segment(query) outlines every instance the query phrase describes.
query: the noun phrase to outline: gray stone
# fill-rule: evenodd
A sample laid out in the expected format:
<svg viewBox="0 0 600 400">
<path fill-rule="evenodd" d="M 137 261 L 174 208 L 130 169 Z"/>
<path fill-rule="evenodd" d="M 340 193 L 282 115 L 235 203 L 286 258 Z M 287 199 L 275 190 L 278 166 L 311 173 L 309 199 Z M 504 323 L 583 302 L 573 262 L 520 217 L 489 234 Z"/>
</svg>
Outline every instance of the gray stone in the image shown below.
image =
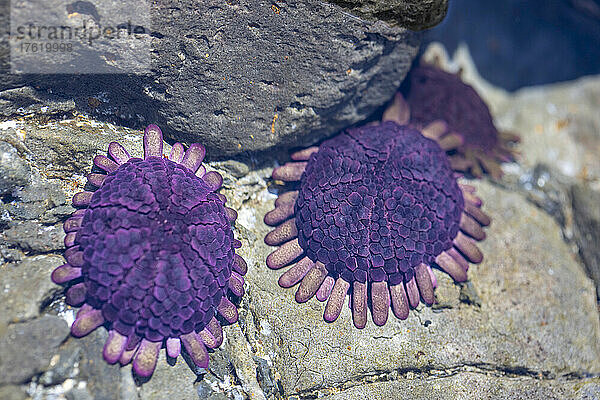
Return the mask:
<svg viewBox="0 0 600 400">
<path fill-rule="evenodd" d="M 35 375 L 46 370 L 53 355 L 57 352 L 57 348 L 65 339 L 69 333 L 68 325 L 60 318 L 53 316 L 46 316 L 28 322 L 11 325 L 0 333 L 0 371 L 0 384 L 15 383 L 23 383 Z"/>
<path fill-rule="evenodd" d="M 29 180 L 31 172 L 30 167 L 25 160 L 23 160 L 16 149 L 8 143 L 0 141 L 0 195 L 10 194 L 18 188 L 26 185 Z"/>
<path fill-rule="evenodd" d="M 431 28 L 440 23 L 446 15 L 449 3 L 445 0 L 373 0 L 369 1 L 361 0 L 327 0 L 331 3 L 336 4 L 354 14 L 369 20 L 381 20 L 393 25 L 403 26 L 413 30 L 421 30 Z"/>
<path fill-rule="evenodd" d="M 377 327 L 370 323 L 361 331 L 353 327 L 349 310 L 345 306 L 339 319 L 330 325 L 322 320 L 324 305 L 313 299 L 304 305 L 294 302 L 294 291 L 281 289 L 276 282 L 280 274 L 269 270 L 264 264 L 265 256 L 272 250 L 260 241 L 243 245 L 240 250 L 251 267 L 247 279 L 248 308 L 255 322 L 246 324 L 246 336 L 265 358 L 270 360 L 280 375 L 285 395 L 306 394 L 342 386 L 382 372 L 446 370 L 465 365 L 479 366 L 487 369 L 545 376 L 558 379 L 563 376 L 600 373 L 600 328 L 593 287 L 562 238 L 560 228 L 551 217 L 532 205 L 522 196 L 482 182 L 470 182 L 475 184 L 494 222 L 487 230 L 488 238 L 480 245 L 486 257 L 483 263 L 469 269 L 470 279 L 480 299 L 481 307 L 462 303 L 459 289 L 446 274 L 438 273 L 437 301 L 446 306 L 437 309 L 421 306 L 404 321 L 397 320 L 392 316 L 385 326 Z M 262 215 L 272 207 L 266 199 L 274 197 L 265 191 L 254 195 L 241 206 L 238 223 L 262 238 L 269 229 L 261 223 Z M 448 397 L 458 394 L 449 387 Z"/>
<path fill-rule="evenodd" d="M 597 399 L 600 394 L 600 382 L 597 378 L 578 381 L 561 381 L 537 379 L 532 377 L 520 378 L 492 375 L 489 371 L 471 372 L 460 372 L 452 371 L 451 376 L 447 376 L 442 373 L 434 379 L 428 376 L 415 375 L 414 377 L 367 384 L 360 384 L 336 394 L 324 396 L 322 400 L 349 400 L 356 399 L 373 400 L 436 399 L 442 400 L 469 399 L 489 400 L 496 399 L 518 400 L 525 399 L 541 399 L 550 400 L 569 399 L 588 400 Z"/>
<path fill-rule="evenodd" d="M 598 298 L 600 298 L 600 245 L 599 241 L 600 229 L 600 191 L 596 191 L 582 184 L 575 184 L 572 188 L 571 193 L 573 212 L 574 238 L 579 248 L 580 254 L 586 266 L 588 274 L 595 281 Z"/>
<path fill-rule="evenodd" d="M 24 400 L 28 398 L 27 394 L 23 390 L 20 386 L 14 385 L 6 385 L 4 386 L 0 386 L 0 399 L 7 400 Z"/>
<path fill-rule="evenodd" d="M 93 400 L 94 398 L 87 389 L 88 388 L 82 387 L 84 388 L 75 387 L 65 394 L 65 397 L 69 400 Z"/>
<path fill-rule="evenodd" d="M 55 96 L 40 92 L 29 86 L 26 86 L 17 88 L 5 90 L 0 92 L 0 114 L 6 117 L 14 115 L 25 115 L 34 114 L 43 115 L 64 114 L 75 110 L 75 102 L 71 99 L 61 99 Z"/>
<path fill-rule="evenodd" d="M 94 399 L 116 399 L 121 397 L 125 387 L 133 384 L 132 380 L 125 377 L 121 373 L 119 364 L 114 365 L 110 365 L 105 362 L 102 355 L 103 348 L 108 335 L 107 330 L 101 327 L 81 339 L 71 338 L 69 345 L 81 348 L 81 357 L 79 361 L 79 374 L 77 379 L 86 382 L 86 389 Z"/>
<path fill-rule="evenodd" d="M 63 240 L 65 235 L 61 225 L 46 226 L 32 221 L 20 221 L 9 224 L 9 228 L 0 234 L 0 239 L 4 241 L 8 245 L 16 247 L 26 252 L 35 253 L 46 253 L 64 250 Z"/>
<path fill-rule="evenodd" d="M 161 351 L 155 372 L 150 380 L 140 387 L 140 400 L 147 400 L 178 399 L 198 399 L 199 396 L 194 384 L 197 377 L 190 369 L 182 357 L 178 357 L 176 363 L 172 366 L 168 364 L 165 356 L 165 352 Z"/>
<path fill-rule="evenodd" d="M 313 143 L 369 116 L 391 98 L 407 71 L 418 47 L 418 37 L 405 29 L 392 27 L 382 22 L 362 21 L 339 7 L 317 0 L 301 1 L 297 0 L 268 4 L 258 0 L 239 2 L 171 0 L 152 4 L 152 73 L 148 76 L 118 75 L 72 76 L 68 77 L 29 76 L 26 84 L 76 99 L 78 110 L 138 127 L 157 122 L 170 137 L 181 141 L 204 143 L 211 159 L 247 152 L 267 151 L 277 146 L 285 148 Z M 111 0 L 96 1 L 98 9 L 110 4 Z"/>
<path fill-rule="evenodd" d="M 5 205 L 5 207 L 10 216 L 16 219 L 22 219 L 27 220 L 40 219 L 47 212 L 51 210 L 55 207 L 61 206 L 66 203 L 65 195 L 60 187 L 56 182 L 49 182 L 44 178 L 38 176 L 34 176 L 31 183 L 22 189 L 18 189 L 13 192 L 14 199 Z"/>
<path fill-rule="evenodd" d="M 50 275 L 53 270 L 65 262 L 63 257 L 54 255 L 41 255 L 33 257 L 28 257 L 18 264 L 0 268 L 0 327 L 6 324 L 25 320 L 37 317 L 40 313 L 40 308 L 56 293 L 62 291 L 60 287 L 51 282 Z"/>
<path fill-rule="evenodd" d="M 75 375 L 75 367 L 78 363 L 81 355 L 81 349 L 77 346 L 71 346 L 67 345 L 60 349 L 56 357 L 58 357 L 48 370 L 38 379 L 40 383 L 46 386 L 50 386 L 59 384 L 65 381 L 66 379 L 71 378 Z"/>
</svg>

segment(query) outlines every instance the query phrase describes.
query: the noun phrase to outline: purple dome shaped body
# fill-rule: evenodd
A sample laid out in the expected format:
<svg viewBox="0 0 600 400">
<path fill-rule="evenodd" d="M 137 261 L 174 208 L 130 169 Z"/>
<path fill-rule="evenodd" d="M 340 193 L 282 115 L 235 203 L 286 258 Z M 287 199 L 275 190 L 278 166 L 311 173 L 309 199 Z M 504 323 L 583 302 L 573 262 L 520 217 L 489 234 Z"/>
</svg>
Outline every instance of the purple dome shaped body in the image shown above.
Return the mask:
<svg viewBox="0 0 600 400">
<path fill-rule="evenodd" d="M 464 135 L 464 146 L 477 148 L 487 152 L 497 146 L 499 142 L 498 131 L 494 125 L 489 109 L 483 100 L 472 87 L 466 84 L 457 76 L 433 66 L 421 65 L 410 70 L 401 90 L 411 110 L 411 122 L 424 126 L 436 120 L 442 120 L 446 122 L 450 130 Z"/>
<path fill-rule="evenodd" d="M 411 69 L 399 92 L 410 111 L 409 123 L 420 129 L 435 121 L 444 121 L 446 128 L 445 132 L 440 132 L 448 145 L 444 150 L 451 150 L 453 164 L 457 169 L 471 172 L 476 176 L 481 176 L 482 169 L 497 178 L 503 175 L 498 162 L 514 160 L 514 156 L 508 142 L 519 142 L 519 136 L 506 132 L 500 132 L 496 129 L 489 108 L 473 88 L 462 81 L 459 76 L 449 73 L 430 65 L 420 65 Z"/>
<path fill-rule="evenodd" d="M 341 313 L 347 294 L 351 297 L 350 305 L 354 326 L 364 328 L 367 322 L 367 310 L 371 311 L 373 322 L 377 325 L 386 324 L 389 308 L 398 319 L 407 319 L 411 307 L 415 308 L 421 300 L 429 306 L 435 301 L 434 292 L 437 282 L 432 267 L 437 267 L 448 273 L 455 281 L 466 281 L 469 262 L 478 263 L 484 258 L 474 241 L 486 238 L 482 227 L 490 223 L 489 217 L 480 210 L 482 202 L 474 193 L 474 187 L 457 183 L 454 170 L 446 154 L 444 138 L 440 139 L 440 123 L 431 124 L 418 131 L 414 127 L 391 121 L 406 121 L 407 113 L 400 98 L 384 114 L 385 122 L 347 130 L 321 144 L 292 154 L 293 161 L 275 169 L 271 177 L 286 182 L 297 182 L 297 189 L 282 193 L 275 202 L 275 209 L 265 215 L 264 222 L 276 228 L 265 237 L 266 244 L 279 247 L 266 258 L 267 267 L 278 269 L 294 264 L 279 277 L 279 285 L 287 289 L 298 284 L 295 299 L 302 304 L 314 296 L 320 301 L 327 301 L 323 316 L 327 322 L 334 322 Z"/>
<path fill-rule="evenodd" d="M 73 205 L 79 208 L 64 224 L 67 263 L 52 271 L 52 280 L 56 283 L 69 285 L 66 295 L 67 304 L 81 307 L 71 328 L 73 336 L 82 337 L 104 324 L 110 331 L 102 354 L 108 363 L 132 364 L 134 372 L 143 377 L 151 376 L 155 368 L 159 350 L 164 346 L 169 357 L 178 357 L 183 346 L 196 365 L 206 369 L 209 359 L 207 348 L 216 348 L 224 341 L 221 324 L 237 322 L 237 309 L 230 299 L 235 300 L 242 296 L 246 263 L 234 250 L 242 245 L 233 235 L 232 226 L 237 216 L 236 212 L 225 205 L 226 197 L 218 193 L 223 178 L 216 172 L 207 172 L 202 163 L 205 153 L 204 147 L 193 143 L 186 151 L 180 143 L 174 144 L 168 156 L 163 158 L 163 134 L 157 126 L 149 125 L 144 134 L 144 159 L 132 158 L 118 142 L 110 143 L 107 156 L 99 155 L 94 158 L 94 166 L 102 172 L 88 174 L 88 186 L 98 188 L 78 193 L 73 197 Z"/>
<path fill-rule="evenodd" d="M 149 340 L 157 340 L 203 330 L 213 316 L 222 298 L 230 276 L 233 257 L 233 233 L 227 220 L 223 202 L 204 182 L 183 166 L 159 157 L 150 157 L 145 160 L 133 158 L 108 175 L 103 184 L 93 195 L 75 239 L 83 254 L 82 276 L 87 290 L 86 304 L 102 310 L 104 318 L 113 324 L 115 330 L 123 335 L 135 334 Z"/>
<path fill-rule="evenodd" d="M 463 207 L 462 195 L 444 152 L 434 141 L 426 138 L 414 129 L 387 122 L 380 125 L 351 129 L 323 143 L 310 160 L 302 177 L 295 210 L 299 244 L 311 260 L 321 262 L 334 277 L 340 276 L 347 282 L 386 281 L 392 284 L 409 281 L 414 275 L 414 268 L 422 263 L 431 264 L 437 255 L 450 248 L 459 228 L 459 222 Z"/>
</svg>

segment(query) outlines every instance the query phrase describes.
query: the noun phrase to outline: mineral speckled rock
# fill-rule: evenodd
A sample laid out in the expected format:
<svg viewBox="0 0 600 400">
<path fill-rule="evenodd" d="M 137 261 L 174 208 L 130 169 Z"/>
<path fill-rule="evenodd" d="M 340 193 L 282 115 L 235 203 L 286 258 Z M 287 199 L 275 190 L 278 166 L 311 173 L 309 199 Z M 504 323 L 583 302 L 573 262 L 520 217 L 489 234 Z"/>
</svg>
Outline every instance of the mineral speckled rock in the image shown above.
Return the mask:
<svg viewBox="0 0 600 400">
<path fill-rule="evenodd" d="M 421 30 L 433 27 L 441 22 L 446 15 L 449 3 L 445 0 L 377 0 L 373 1 L 357 0 L 327 0 L 331 3 L 336 4 L 354 14 L 369 20 L 382 20 L 392 25 L 399 25 L 414 30 Z"/>
<path fill-rule="evenodd" d="M 277 146 L 290 147 L 309 144 L 366 118 L 389 99 L 404 77 L 417 50 L 419 40 L 414 34 L 402 28 L 393 28 L 382 22 L 364 22 L 339 7 L 317 0 L 268 3 L 256 0 L 241 2 L 170 0 L 151 4 L 153 57 L 149 61 L 151 76 L 75 76 L 64 79 L 32 76 L 28 84 L 76 99 L 77 109 L 102 118 L 108 117 L 138 127 L 156 121 L 167 135 L 180 141 L 204 143 L 213 158 L 245 152 L 264 151 Z M 98 9 L 109 0 L 95 2 Z M 89 104 L 89 98 L 97 99 L 93 108 Z M 46 2 L 39 7 L 49 7 Z"/>
</svg>

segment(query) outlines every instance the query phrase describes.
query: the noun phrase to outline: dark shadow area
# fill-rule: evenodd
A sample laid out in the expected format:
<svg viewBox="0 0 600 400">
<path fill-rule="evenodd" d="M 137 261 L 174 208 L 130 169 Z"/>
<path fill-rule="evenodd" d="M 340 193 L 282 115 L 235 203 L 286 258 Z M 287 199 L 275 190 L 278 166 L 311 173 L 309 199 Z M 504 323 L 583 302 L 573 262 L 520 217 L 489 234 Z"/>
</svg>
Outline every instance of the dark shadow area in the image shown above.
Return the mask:
<svg viewBox="0 0 600 400">
<path fill-rule="evenodd" d="M 511 0 L 451 0 L 447 17 L 439 26 L 426 33 L 425 42 L 438 41 L 443 43 L 451 55 L 461 42 L 466 43 L 481 75 L 493 84 L 512 91 L 522 87 L 575 79 L 581 76 L 600 73 L 600 0 L 531 0 L 527 1 Z"/>
</svg>

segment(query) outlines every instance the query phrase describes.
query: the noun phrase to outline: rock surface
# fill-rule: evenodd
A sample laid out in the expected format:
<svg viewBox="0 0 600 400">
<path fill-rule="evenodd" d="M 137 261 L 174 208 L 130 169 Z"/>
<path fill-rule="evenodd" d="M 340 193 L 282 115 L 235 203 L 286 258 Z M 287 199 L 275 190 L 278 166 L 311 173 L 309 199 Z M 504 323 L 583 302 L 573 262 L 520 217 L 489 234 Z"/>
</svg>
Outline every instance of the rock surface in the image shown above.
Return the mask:
<svg viewBox="0 0 600 400">
<path fill-rule="evenodd" d="M 395 0 L 391 1 L 379 0 L 372 1 L 358 0 L 329 0 L 330 3 L 336 4 L 346 9 L 350 12 L 363 18 L 371 20 L 381 20 L 393 25 L 403 26 L 415 31 L 431 28 L 440 23 L 446 15 L 449 3 L 445 0 Z"/>
<path fill-rule="evenodd" d="M 11 383 L 15 384 L 25 382 L 36 374 L 43 371 L 47 368 L 56 349 L 67 336 L 69 332 L 67 324 L 60 317 L 46 316 L 41 318 L 24 323 L 14 324 L 8 327 L 0 336 L 0 371 L 0 385 Z"/>
<path fill-rule="evenodd" d="M 0 268 L 0 282 L 11 285 L 0 294 L 0 315 L 11 316 L 0 324 L 0 343 L 19 343 L 45 363 L 21 362 L 30 355 L 9 353 L 8 362 L 0 348 L 0 364 L 18 365 L 3 391 L 26 385 L 32 398 L 64 397 L 70 399 L 107 398 L 138 399 L 173 398 L 185 392 L 185 398 L 236 399 L 327 399 L 466 398 L 567 398 L 584 399 L 598 397 L 600 372 L 600 330 L 595 291 L 565 233 L 570 220 L 570 197 L 563 198 L 563 182 L 552 177 L 559 173 L 570 186 L 577 181 L 579 174 L 556 168 L 545 153 L 530 146 L 537 134 L 542 145 L 552 147 L 552 123 L 539 135 L 531 124 L 545 111 L 533 103 L 544 101 L 537 96 L 509 96 L 478 84 L 503 128 L 518 131 L 523 137 L 521 165 L 505 165 L 506 179 L 492 184 L 487 180 L 472 182 L 485 202 L 484 209 L 494 219 L 481 246 L 486 260 L 469 271 L 470 283 L 457 286 L 443 273 L 437 273 L 439 286 L 436 292 L 437 303 L 432 307 L 418 307 L 405 322 L 391 318 L 383 328 L 369 323 L 364 330 L 353 329 L 350 313 L 345 306 L 338 321 L 329 325 L 322 320 L 324 305 L 315 299 L 301 305 L 294 301 L 294 292 L 277 286 L 278 273 L 267 269 L 264 259 L 272 249 L 262 242 L 268 229 L 261 221 L 276 199 L 269 178 L 275 161 L 251 159 L 211 163 L 210 167 L 222 173 L 228 204 L 240 212 L 234 235 L 242 241 L 241 253 L 250 265 L 238 323 L 225 328 L 225 345 L 211 354 L 210 370 L 192 369 L 183 358 L 171 367 L 162 355 L 154 375 L 149 382 L 134 382 L 130 367 L 111 366 L 102 361 L 101 351 L 107 332 L 101 328 L 84 339 L 67 338 L 66 326 L 39 341 L 29 336 L 46 317 L 42 314 L 56 314 L 71 323 L 74 311 L 62 303 L 62 289 L 49 281 L 50 270 L 62 262 L 60 248 L 22 247 L 18 243 L 35 243 L 27 230 L 12 230 L 14 226 L 55 227 L 69 212 L 67 198 L 80 189 L 94 154 L 104 153 L 109 141 L 120 140 L 134 156 L 141 156 L 141 133 L 78 115 L 68 119 L 28 118 L 0 122 L 0 139 L 12 145 L 32 168 L 30 183 L 2 207 L 8 221 L 0 225 L 0 230 L 12 238 L 11 246 L 0 245 L 4 261 Z M 577 167 L 594 171 L 586 146 L 576 143 L 586 124 L 580 121 L 593 121 L 600 99 L 598 89 L 585 81 L 572 83 L 586 87 L 585 96 L 570 98 L 569 124 L 575 128 L 554 146 L 571 146 Z M 546 199 L 564 211 L 564 227 L 547 211 Z M 46 202 L 34 196 L 35 188 L 43 188 L 54 199 Z M 540 202 L 535 202 L 525 184 L 535 181 Z M 510 107 L 512 100 L 533 111 L 515 118 L 521 111 Z M 561 97 L 558 91 L 552 98 L 561 111 Z M 596 184 L 593 172 L 584 185 Z M 575 91 L 568 85 L 561 88 L 575 96 Z M 556 183 L 558 189 L 546 190 L 550 182 Z M 11 332 L 20 331 L 19 342 Z M 34 251 L 49 251 L 42 256 Z"/>
<path fill-rule="evenodd" d="M 76 101 L 77 110 L 136 127 L 157 122 L 170 137 L 191 142 L 200 141 L 206 145 L 212 158 L 247 152 L 267 151 L 276 146 L 290 147 L 310 144 L 364 119 L 389 100 L 405 75 L 417 50 L 419 38 L 404 28 L 394 28 L 380 21 L 363 21 L 337 6 L 316 0 L 266 3 L 258 0 L 242 2 L 171 0 L 152 3 L 152 59 L 148 60 L 150 75 L 53 76 L 33 75 L 24 80 L 14 75 L 1 78 L 0 89 L 29 85 L 40 89 L 24 97 L 39 98 L 51 92 Z M 413 2 L 402 4 L 422 19 L 439 18 L 441 2 L 422 2 L 424 7 L 416 9 Z M 105 10 L 104 18 L 111 18 L 113 0 L 95 1 L 97 10 Z M 1 108 L 10 111 L 10 104 Z"/>
<path fill-rule="evenodd" d="M 596 284 L 598 297 L 600 298 L 600 245 L 598 238 L 600 231 L 600 191 L 594 190 L 582 184 L 574 184 L 571 190 L 572 205 L 573 207 L 574 237 L 580 251 L 581 256 L 587 268 L 589 274 Z"/>
</svg>

